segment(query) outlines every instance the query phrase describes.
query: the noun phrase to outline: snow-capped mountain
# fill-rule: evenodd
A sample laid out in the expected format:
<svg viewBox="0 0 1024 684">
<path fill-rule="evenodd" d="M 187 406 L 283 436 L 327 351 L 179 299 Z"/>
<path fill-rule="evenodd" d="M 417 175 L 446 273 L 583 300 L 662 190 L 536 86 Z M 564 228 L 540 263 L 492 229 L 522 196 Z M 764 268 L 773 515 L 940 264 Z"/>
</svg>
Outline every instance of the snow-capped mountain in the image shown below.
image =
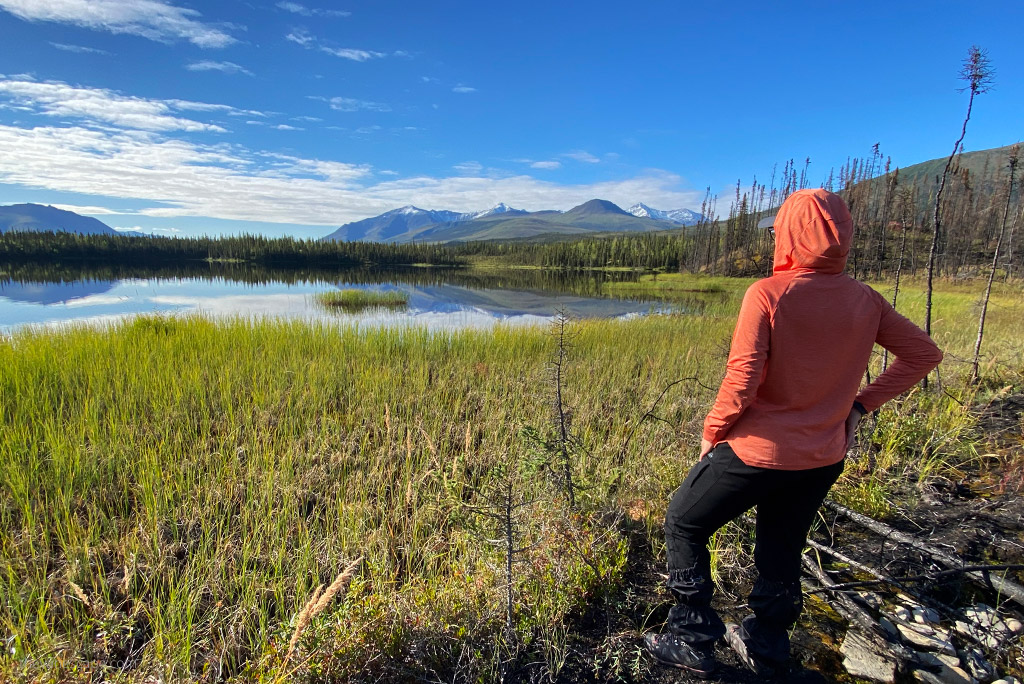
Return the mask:
<svg viewBox="0 0 1024 684">
<path fill-rule="evenodd" d="M 331 240 L 392 242 L 474 240 L 487 240 L 529 237 L 535 235 L 565 233 L 658 231 L 698 223 L 700 215 L 687 209 L 660 211 L 641 203 L 635 205 L 627 212 L 608 200 L 593 199 L 567 211 L 554 210 L 531 212 L 512 208 L 502 202 L 488 209 L 474 212 L 432 211 L 408 205 L 377 216 L 346 224 L 322 239 Z"/>
<path fill-rule="evenodd" d="M 699 222 L 702 218 L 701 214 L 688 209 L 662 210 L 654 209 L 643 203 L 638 203 L 629 208 L 628 213 L 638 217 L 667 221 L 682 225 L 693 225 Z"/>
<path fill-rule="evenodd" d="M 516 215 L 528 213 L 527 211 L 513 208 L 501 202 L 489 209 L 473 213 L 463 214 L 467 218 L 463 220 L 470 220 L 499 214 Z"/>
<path fill-rule="evenodd" d="M 509 215 L 523 214 L 528 212 L 511 208 L 502 202 L 489 209 L 475 212 L 457 212 L 445 210 L 426 210 L 410 205 L 386 212 L 378 216 L 346 224 L 322 239 L 349 241 L 361 240 L 387 242 L 423 227 L 439 224 L 459 223 L 498 214 Z"/>
</svg>

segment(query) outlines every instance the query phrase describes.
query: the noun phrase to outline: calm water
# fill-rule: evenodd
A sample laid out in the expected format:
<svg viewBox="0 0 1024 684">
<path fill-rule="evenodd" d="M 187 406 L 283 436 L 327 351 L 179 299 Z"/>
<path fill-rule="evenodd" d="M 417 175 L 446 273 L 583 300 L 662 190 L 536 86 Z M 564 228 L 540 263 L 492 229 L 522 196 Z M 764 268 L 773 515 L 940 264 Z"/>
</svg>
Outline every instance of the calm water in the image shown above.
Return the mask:
<svg viewBox="0 0 1024 684">
<path fill-rule="evenodd" d="M 72 323 L 104 323 L 142 314 L 197 314 L 213 317 L 276 317 L 307 320 L 325 320 L 366 325 L 423 325 L 436 329 L 491 326 L 497 323 L 530 324 L 547 322 L 555 310 L 562 307 L 575 317 L 625 317 L 663 310 L 659 303 L 601 297 L 604 275 L 568 277 L 536 272 L 480 275 L 438 271 L 315 273 L 248 271 L 243 269 L 219 274 L 177 274 L 132 272 L 127 277 L 100 279 L 89 273 L 19 274 L 17 279 L 0 280 L 0 332 L 9 333 L 23 326 L 60 326 Z M 338 313 L 324 309 L 315 300 L 316 293 L 347 288 L 406 292 L 409 304 L 406 310 L 373 309 L 357 313 Z"/>
</svg>

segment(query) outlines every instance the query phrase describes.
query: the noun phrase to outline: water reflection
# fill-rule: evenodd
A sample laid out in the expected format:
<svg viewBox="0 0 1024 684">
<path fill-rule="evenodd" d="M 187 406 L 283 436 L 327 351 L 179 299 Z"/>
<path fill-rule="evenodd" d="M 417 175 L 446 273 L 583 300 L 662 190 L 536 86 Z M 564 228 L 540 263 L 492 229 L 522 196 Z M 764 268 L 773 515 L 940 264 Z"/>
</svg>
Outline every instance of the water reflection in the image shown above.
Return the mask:
<svg viewBox="0 0 1024 684">
<path fill-rule="evenodd" d="M 538 270 L 519 270 L 482 273 L 456 269 L 418 268 L 399 270 L 275 270 L 206 263 L 157 269 L 102 267 L 86 270 L 54 265 L 35 269 L 21 267 L 0 278 L 0 331 L 9 332 L 22 325 L 59 325 L 70 322 L 104 322 L 145 313 L 197 313 L 209 316 L 269 316 L 308 320 L 326 320 L 369 325 L 411 324 L 439 328 L 492 325 L 498 321 L 529 324 L 546 321 L 558 307 L 577 317 L 616 317 L 638 315 L 662 308 L 660 304 L 636 299 L 614 299 L 602 294 L 606 281 L 634 278 L 635 274 L 578 273 L 569 274 Z M 326 310 L 315 302 L 315 293 L 335 289 L 360 288 L 403 291 L 408 297 L 408 309 L 399 311 L 372 310 L 353 313 L 339 313 Z"/>
</svg>

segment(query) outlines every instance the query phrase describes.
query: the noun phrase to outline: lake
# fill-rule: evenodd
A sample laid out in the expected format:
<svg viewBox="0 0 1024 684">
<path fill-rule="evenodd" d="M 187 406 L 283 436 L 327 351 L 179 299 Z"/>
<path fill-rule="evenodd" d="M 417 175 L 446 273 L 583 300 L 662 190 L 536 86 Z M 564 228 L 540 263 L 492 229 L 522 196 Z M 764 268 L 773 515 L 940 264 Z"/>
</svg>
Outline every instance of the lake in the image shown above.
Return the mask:
<svg viewBox="0 0 1024 684">
<path fill-rule="evenodd" d="M 196 314 L 211 317 L 271 317 L 368 325 L 422 325 L 432 329 L 491 326 L 498 323 L 523 324 L 545 324 L 560 307 L 573 317 L 629 317 L 668 309 L 663 303 L 602 296 L 602 285 L 610 280 L 634 279 L 635 274 L 568 274 L 525 270 L 482 274 L 453 269 L 409 269 L 398 271 L 272 271 L 239 267 L 205 267 L 200 268 L 89 270 L 62 269 L 58 272 L 22 272 L 0 280 L 0 333 L 8 334 L 24 326 L 58 327 L 73 323 L 101 324 L 143 314 L 185 315 Z M 409 306 L 400 310 L 373 308 L 353 313 L 340 313 L 325 309 L 316 300 L 317 293 L 354 288 L 406 293 Z"/>
</svg>

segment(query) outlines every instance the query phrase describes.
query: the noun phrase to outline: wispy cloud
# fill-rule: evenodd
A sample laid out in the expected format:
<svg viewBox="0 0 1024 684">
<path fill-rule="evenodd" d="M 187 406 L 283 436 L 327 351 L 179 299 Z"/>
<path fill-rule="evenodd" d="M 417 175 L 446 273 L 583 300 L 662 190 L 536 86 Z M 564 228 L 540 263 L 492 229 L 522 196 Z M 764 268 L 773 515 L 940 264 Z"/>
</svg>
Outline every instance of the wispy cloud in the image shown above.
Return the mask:
<svg viewBox="0 0 1024 684">
<path fill-rule="evenodd" d="M 171 227 L 163 228 L 150 228 L 138 226 L 112 226 L 113 230 L 120 232 L 134 232 L 153 235 L 167 234 L 170 235 L 179 234 L 182 232 L 180 229 Z"/>
<path fill-rule="evenodd" d="M 319 9 L 317 8 L 308 8 L 300 3 L 283 1 L 277 3 L 276 6 L 281 9 L 306 17 L 346 17 L 351 16 L 351 12 L 347 11 Z"/>
<path fill-rule="evenodd" d="M 285 37 L 285 39 L 304 47 L 311 47 L 316 45 L 316 38 L 306 30 L 302 28 L 293 28 Z"/>
<path fill-rule="evenodd" d="M 247 69 L 235 63 L 227 61 L 220 61 L 204 60 L 202 61 L 194 62 L 187 65 L 186 69 L 197 72 L 208 71 L 216 71 L 228 74 L 244 74 L 253 77 L 253 73 Z"/>
<path fill-rule="evenodd" d="M 326 98 L 318 96 L 310 96 L 310 99 L 327 102 L 333 110 L 345 112 L 367 111 L 380 112 L 391 112 L 391 107 L 387 104 L 345 97 L 336 97 Z"/>
<path fill-rule="evenodd" d="M 111 53 L 105 50 L 89 47 L 62 43 L 50 42 L 51 45 L 56 48 L 63 51 L 82 54 L 97 54 L 109 56 Z"/>
<path fill-rule="evenodd" d="M 0 8 L 24 20 L 58 22 L 118 34 L 131 34 L 162 42 L 170 42 L 183 39 L 203 48 L 221 48 L 238 41 L 220 28 L 200 21 L 201 13 L 195 10 L 176 6 L 160 0 L 0 0 Z"/>
<path fill-rule="evenodd" d="M 472 93 L 477 91 L 477 89 L 473 87 L 461 84 L 460 84 L 452 88 L 452 91 L 458 93 Z"/>
<path fill-rule="evenodd" d="M 177 100 L 153 100 L 121 95 L 110 90 L 78 87 L 59 82 L 41 82 L 21 80 L 0 80 L 0 97 L 5 97 L 34 113 L 50 116 L 70 117 L 127 128 L 155 131 L 180 130 L 194 132 L 202 131 L 225 132 L 221 126 L 197 121 L 174 115 L 175 110 L 211 110 L 234 109 L 223 105 L 216 105 Z"/>
<path fill-rule="evenodd" d="M 305 129 L 298 127 L 292 126 L 287 124 L 279 124 L 273 127 L 278 130 L 287 131 L 301 131 Z"/>
<path fill-rule="evenodd" d="M 106 207 L 89 205 L 52 204 L 54 208 L 86 215 L 116 215 L 131 214 L 135 211 L 125 212 L 113 210 Z"/>
<path fill-rule="evenodd" d="M 586 163 L 599 163 L 601 159 L 583 150 L 573 150 L 562 155 L 562 156 Z"/>
<path fill-rule="evenodd" d="M 391 56 L 395 57 L 410 56 L 406 51 L 385 52 L 351 48 L 341 48 L 325 45 L 304 27 L 293 28 L 284 38 L 308 49 L 314 49 L 333 56 L 354 61 L 362 62 Z"/>
<path fill-rule="evenodd" d="M 530 167 L 535 169 L 548 170 L 553 170 L 557 169 L 561 167 L 561 163 L 557 161 L 537 161 L 530 163 Z"/>
<path fill-rule="evenodd" d="M 523 175 L 499 177 L 470 176 L 391 178 L 379 182 L 368 165 L 303 158 L 232 146 L 195 144 L 153 132 L 95 130 L 77 126 L 24 128 L 0 125 L 0 182 L 50 190 L 132 200 L 148 206 L 136 214 L 157 217 L 195 216 L 237 220 L 332 226 L 378 214 L 405 204 L 469 211 L 503 202 L 527 209 L 566 209 L 598 196 L 624 206 L 641 199 L 655 206 L 698 207 L 703 193 L 683 188 L 680 176 L 652 170 L 639 177 L 586 185 L 562 185 Z"/>
<path fill-rule="evenodd" d="M 476 161 L 467 161 L 454 165 L 453 168 L 460 173 L 468 175 L 479 175 L 484 169 L 483 165 Z"/>
<path fill-rule="evenodd" d="M 321 51 L 334 56 L 359 62 L 367 61 L 371 59 L 386 57 L 386 53 L 356 49 L 346 48 L 338 48 L 320 47 Z"/>
</svg>

